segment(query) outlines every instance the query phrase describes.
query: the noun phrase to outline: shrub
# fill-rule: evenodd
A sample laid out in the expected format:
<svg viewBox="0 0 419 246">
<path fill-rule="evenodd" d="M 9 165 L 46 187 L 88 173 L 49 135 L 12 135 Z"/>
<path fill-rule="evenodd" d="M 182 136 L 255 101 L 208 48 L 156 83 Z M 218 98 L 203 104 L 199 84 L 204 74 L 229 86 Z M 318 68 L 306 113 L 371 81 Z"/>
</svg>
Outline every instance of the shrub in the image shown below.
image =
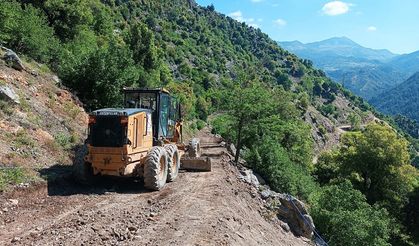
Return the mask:
<svg viewBox="0 0 419 246">
<path fill-rule="evenodd" d="M 205 121 L 199 120 L 196 122 L 197 129 L 200 130 L 204 128 L 206 124 Z"/>
<path fill-rule="evenodd" d="M 23 9 L 17 1 L 11 0 L 13 1 L 4 1 L 0 2 L 0 40 L 4 41 L 6 46 L 14 49 L 15 51 L 26 54 L 35 59 L 42 62 L 47 62 L 51 60 L 52 56 L 59 45 L 58 41 L 54 36 L 54 30 L 48 26 L 45 15 L 39 10 L 28 4 Z"/>
<path fill-rule="evenodd" d="M 316 184 L 305 167 L 292 162 L 287 151 L 278 143 L 270 139 L 265 139 L 245 154 L 245 158 L 249 165 L 265 179 L 275 191 L 289 193 L 295 196 L 298 196 L 306 200 L 312 192 L 316 190 Z"/>
<path fill-rule="evenodd" d="M 322 188 L 316 196 L 313 196 L 311 214 L 315 220 L 316 226 L 329 243 L 329 245 L 342 246 L 351 246 L 390 245 L 388 242 L 390 235 L 390 221 L 387 211 L 374 206 L 369 205 L 364 195 L 360 192 L 354 189 L 349 181 L 336 185 L 329 186 Z"/>
<path fill-rule="evenodd" d="M 27 176 L 22 168 L 18 167 L 0 167 L 0 191 L 3 191 L 8 185 L 12 185 L 24 182 L 27 177 Z"/>
<path fill-rule="evenodd" d="M 75 140 L 72 135 L 68 135 L 64 133 L 58 133 L 58 134 L 54 136 L 56 143 L 64 149 L 70 149 L 72 142 L 73 144 Z"/>
<path fill-rule="evenodd" d="M 30 148 L 34 148 L 36 145 L 36 143 L 25 130 L 21 129 L 23 130 L 19 130 L 16 134 L 13 142 L 16 148 L 22 148 L 20 147 Z"/>
</svg>

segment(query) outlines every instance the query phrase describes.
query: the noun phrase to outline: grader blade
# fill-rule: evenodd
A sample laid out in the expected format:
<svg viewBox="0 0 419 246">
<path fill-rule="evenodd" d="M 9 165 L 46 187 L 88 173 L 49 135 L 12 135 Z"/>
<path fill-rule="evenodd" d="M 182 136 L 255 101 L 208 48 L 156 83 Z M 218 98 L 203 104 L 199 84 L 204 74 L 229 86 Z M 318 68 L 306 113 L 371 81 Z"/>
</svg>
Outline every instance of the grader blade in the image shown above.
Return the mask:
<svg viewBox="0 0 419 246">
<path fill-rule="evenodd" d="M 208 157 L 182 157 L 181 160 L 181 169 L 192 171 L 206 171 L 210 172 L 211 170 L 211 159 Z"/>
</svg>

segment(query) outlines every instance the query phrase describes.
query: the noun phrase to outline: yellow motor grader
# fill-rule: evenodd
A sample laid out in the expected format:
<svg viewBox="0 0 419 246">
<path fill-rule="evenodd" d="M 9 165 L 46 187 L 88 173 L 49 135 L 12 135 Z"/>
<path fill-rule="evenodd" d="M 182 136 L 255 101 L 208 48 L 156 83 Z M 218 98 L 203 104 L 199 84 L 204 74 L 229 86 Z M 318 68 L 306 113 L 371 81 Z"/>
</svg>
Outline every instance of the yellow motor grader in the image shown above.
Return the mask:
<svg viewBox="0 0 419 246">
<path fill-rule="evenodd" d="M 174 97 L 170 96 L 169 92 L 164 89 L 154 89 L 124 88 L 124 108 L 107 108 L 94 111 L 89 115 L 88 134 L 84 151 L 79 151 L 80 157 L 75 159 L 74 166 L 74 174 L 77 179 L 85 183 L 97 175 L 142 178 L 146 188 L 153 190 L 160 190 L 167 183 L 175 180 L 182 163 L 182 168 L 187 169 L 206 171 L 211 171 L 211 160 L 207 157 L 200 157 L 200 141 L 196 138 L 192 139 L 188 145 L 183 144 L 181 110 L 180 105 Z"/>
</svg>

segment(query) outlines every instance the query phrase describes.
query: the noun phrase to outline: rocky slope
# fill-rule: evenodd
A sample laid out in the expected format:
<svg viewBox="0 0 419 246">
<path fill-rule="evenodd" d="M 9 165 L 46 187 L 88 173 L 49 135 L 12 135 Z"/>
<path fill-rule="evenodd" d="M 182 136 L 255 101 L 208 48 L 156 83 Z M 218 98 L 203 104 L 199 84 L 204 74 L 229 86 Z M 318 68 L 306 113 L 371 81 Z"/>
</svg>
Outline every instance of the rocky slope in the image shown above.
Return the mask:
<svg viewBox="0 0 419 246">
<path fill-rule="evenodd" d="M 60 86 L 59 79 L 50 72 L 46 66 L 33 62 L 24 62 L 25 70 L 20 71 L 5 65 L 4 61 L 0 59 L 0 165 L 4 168 L 13 170 L 15 168 L 23 169 L 27 180 L 35 179 L 41 169 L 58 164 L 67 165 L 71 163 L 72 148 L 83 140 L 85 133 L 85 127 L 87 120 L 87 116 L 80 102 L 68 91 Z M 0 178 L 3 187 L 8 185 L 2 182 L 9 182 Z M 0 52 L 2 58 L 5 52 Z"/>
</svg>

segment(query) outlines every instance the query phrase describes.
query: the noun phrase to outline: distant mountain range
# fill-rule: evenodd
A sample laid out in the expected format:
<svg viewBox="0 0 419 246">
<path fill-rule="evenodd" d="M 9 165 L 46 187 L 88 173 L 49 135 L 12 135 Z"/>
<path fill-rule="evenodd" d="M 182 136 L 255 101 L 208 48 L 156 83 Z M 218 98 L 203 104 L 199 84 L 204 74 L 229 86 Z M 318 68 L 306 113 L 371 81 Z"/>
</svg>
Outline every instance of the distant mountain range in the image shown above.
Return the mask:
<svg viewBox="0 0 419 246">
<path fill-rule="evenodd" d="M 279 45 L 291 52 L 303 58 L 312 60 L 315 65 L 325 71 L 328 76 L 356 94 L 366 99 L 376 106 L 384 112 L 394 114 L 400 113 L 404 115 L 412 117 L 417 120 L 418 104 L 415 109 L 408 106 L 417 104 L 419 89 L 418 84 L 419 60 L 419 51 L 409 54 L 400 55 L 392 53 L 388 50 L 379 50 L 367 48 L 360 45 L 346 37 L 337 37 L 322 41 L 304 44 L 298 41 L 286 42 L 279 42 Z M 399 89 L 401 93 L 396 93 Z M 403 104 L 405 108 L 400 108 Z"/>
<path fill-rule="evenodd" d="M 280 45 L 284 48 L 293 52 L 309 58 L 318 58 L 318 56 L 326 58 L 348 58 L 345 60 L 349 61 L 352 60 L 357 62 L 367 62 L 376 60 L 377 61 L 388 61 L 393 58 L 397 56 L 397 55 L 385 49 L 381 50 L 377 50 L 363 47 L 350 39 L 346 37 L 335 37 L 323 41 L 304 44 L 298 41 L 286 42 L 280 42 Z"/>
<path fill-rule="evenodd" d="M 406 81 L 376 97 L 369 102 L 379 110 L 388 114 L 401 114 L 406 116 L 419 122 L 419 72 L 411 77 Z"/>
</svg>

